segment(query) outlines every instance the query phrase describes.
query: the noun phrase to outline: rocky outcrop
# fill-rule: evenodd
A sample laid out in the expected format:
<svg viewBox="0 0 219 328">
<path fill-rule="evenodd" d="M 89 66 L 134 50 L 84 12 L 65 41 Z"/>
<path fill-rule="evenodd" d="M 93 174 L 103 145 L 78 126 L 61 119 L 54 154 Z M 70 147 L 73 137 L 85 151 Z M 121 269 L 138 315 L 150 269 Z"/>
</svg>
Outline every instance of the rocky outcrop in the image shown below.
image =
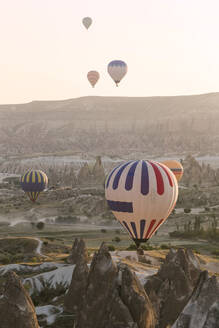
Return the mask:
<svg viewBox="0 0 219 328">
<path fill-rule="evenodd" d="M 78 174 L 77 179 L 79 185 L 87 184 L 88 183 L 92 182 L 92 175 L 90 169 L 87 162 L 86 164 L 85 162 L 84 166 L 82 166 Z"/>
<path fill-rule="evenodd" d="M 65 297 L 64 302 L 64 307 L 66 312 L 75 313 L 82 307 L 83 302 L 86 291 L 88 275 L 89 270 L 84 256 L 81 257 L 81 258 L 77 260 L 77 264 L 73 272 L 72 279 L 69 289 Z"/>
<path fill-rule="evenodd" d="M 108 320 L 110 304 L 112 303 L 112 297 L 113 291 L 116 287 L 117 273 L 117 267 L 113 262 L 109 253 L 104 243 L 100 248 L 98 252 L 94 256 L 92 261 L 88 278 L 85 300 L 79 314 L 78 323 L 77 327 L 80 328 L 98 328 L 105 327 Z"/>
<path fill-rule="evenodd" d="M 219 284 L 215 276 L 211 277 L 208 276 L 208 272 L 205 271 L 200 274 L 200 278 L 194 291 L 188 303 L 185 307 L 172 327 L 173 328 L 214 328 L 218 327 L 219 319 Z"/>
<path fill-rule="evenodd" d="M 4 287 L 2 296 L 0 298 L 0 328 L 39 328 L 34 306 L 30 297 L 22 285 L 17 275 L 13 272 L 9 272 L 6 277 L 6 282 Z"/>
<path fill-rule="evenodd" d="M 72 248 L 71 254 L 70 255 L 67 259 L 67 262 L 70 264 L 75 264 L 80 260 L 83 258 L 83 260 L 86 264 L 88 261 L 88 254 L 87 249 L 85 243 L 83 239 L 77 240 L 79 239 L 75 238 Z"/>
<path fill-rule="evenodd" d="M 154 327 L 155 325 L 155 319 L 153 309 L 150 301 L 143 287 L 140 283 L 135 274 L 131 272 L 131 270 L 126 266 L 122 272 L 121 298 L 124 303 L 130 310 L 130 312 L 134 320 L 137 324 L 139 328 Z"/>
<path fill-rule="evenodd" d="M 151 303 L 144 290 L 137 278 L 127 267 L 123 266 L 118 267 L 112 260 L 111 256 L 105 244 L 102 244 L 98 252 L 94 254 L 89 273 L 87 270 L 86 263 L 82 261 L 77 263 L 72 279 L 72 283 L 65 301 L 66 309 L 75 312 L 76 316 L 76 328 L 155 328 L 155 318 Z"/>
<path fill-rule="evenodd" d="M 164 328 L 169 324 L 173 324 L 187 303 L 199 278 L 200 273 L 201 271 L 198 259 L 194 255 L 191 250 L 186 250 L 182 249 L 176 250 L 171 249 L 164 262 L 157 274 L 148 279 L 145 285 L 145 289 L 154 307 L 157 318 L 159 328 Z"/>
<path fill-rule="evenodd" d="M 217 185 L 219 180 L 219 171 L 218 169 L 214 169 L 208 164 L 204 164 L 206 163 L 199 164 L 197 160 L 193 157 L 193 156 L 189 155 L 182 161 L 182 164 L 184 168 L 184 174 L 182 179 L 182 183 L 183 183 L 190 186 L 195 185 Z"/>
<path fill-rule="evenodd" d="M 102 164 L 101 158 L 102 157 L 98 156 L 96 157 L 96 161 L 92 171 L 92 173 L 94 177 L 95 182 L 98 183 L 104 183 L 105 177 L 105 173 L 104 168 Z"/>
</svg>

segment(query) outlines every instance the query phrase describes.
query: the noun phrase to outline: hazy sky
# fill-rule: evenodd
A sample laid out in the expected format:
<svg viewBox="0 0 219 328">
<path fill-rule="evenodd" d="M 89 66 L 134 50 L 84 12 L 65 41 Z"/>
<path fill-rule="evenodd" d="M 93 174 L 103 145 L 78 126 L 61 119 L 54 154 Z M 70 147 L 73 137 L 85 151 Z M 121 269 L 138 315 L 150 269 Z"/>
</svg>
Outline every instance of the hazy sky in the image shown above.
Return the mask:
<svg viewBox="0 0 219 328">
<path fill-rule="evenodd" d="M 166 95 L 193 94 L 219 91 L 219 0 L 0 0 L 0 103 L 17 103 L 38 100 L 63 99 L 90 95 L 113 96 L 143 96 Z M 108 61 L 119 59 L 126 61 L 130 70 L 117 89 L 107 72 Z M 87 80 L 86 75 L 89 70 L 99 70 L 101 77 L 95 89 L 91 88 Z M 83 26 L 81 21 L 84 16 L 89 16 L 93 18 L 93 24 L 88 31 Z"/>
</svg>

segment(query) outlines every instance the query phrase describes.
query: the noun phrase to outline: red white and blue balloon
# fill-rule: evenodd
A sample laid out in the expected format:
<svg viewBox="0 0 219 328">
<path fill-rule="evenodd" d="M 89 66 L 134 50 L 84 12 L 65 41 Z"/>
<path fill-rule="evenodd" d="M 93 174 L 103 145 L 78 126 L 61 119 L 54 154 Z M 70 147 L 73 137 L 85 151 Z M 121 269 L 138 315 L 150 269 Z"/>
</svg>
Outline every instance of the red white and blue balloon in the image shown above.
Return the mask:
<svg viewBox="0 0 219 328">
<path fill-rule="evenodd" d="M 111 61 L 108 65 L 108 72 L 109 74 L 116 84 L 117 87 L 118 85 L 124 76 L 126 75 L 128 68 L 127 64 L 123 61 L 119 60 L 113 60 L 115 61 Z"/>
<path fill-rule="evenodd" d="M 175 206 L 178 196 L 178 184 L 176 178 L 169 168 L 164 165 L 157 162 L 144 160 L 138 160 L 124 163 L 112 170 L 106 180 L 105 187 L 105 195 L 109 206 L 116 218 L 128 232 L 138 246 L 141 242 L 145 242 L 152 237 L 159 227 L 163 224 L 170 214 Z"/>
</svg>

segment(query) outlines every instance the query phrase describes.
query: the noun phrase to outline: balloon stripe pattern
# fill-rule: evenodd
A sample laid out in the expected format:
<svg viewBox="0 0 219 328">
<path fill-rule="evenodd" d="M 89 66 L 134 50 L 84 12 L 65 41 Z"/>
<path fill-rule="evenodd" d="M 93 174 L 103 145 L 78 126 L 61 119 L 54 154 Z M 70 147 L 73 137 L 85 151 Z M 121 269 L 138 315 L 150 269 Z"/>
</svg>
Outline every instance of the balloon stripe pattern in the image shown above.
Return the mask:
<svg viewBox="0 0 219 328">
<path fill-rule="evenodd" d="M 133 240 L 142 242 L 147 240 L 153 236 L 153 235 L 160 226 L 168 218 L 176 203 L 178 195 L 178 183 L 173 173 L 165 165 L 152 161 L 138 160 L 140 161 L 131 161 L 120 165 L 113 169 L 106 181 L 105 188 L 105 193 L 108 204 L 113 213 L 117 219 L 128 232 Z"/>
<path fill-rule="evenodd" d="M 113 60 L 115 61 L 111 61 L 108 65 L 108 72 L 109 74 L 116 84 L 117 87 L 118 85 L 118 84 L 126 74 L 128 70 L 128 66 L 127 65 L 124 61 L 118 60 Z"/>
<path fill-rule="evenodd" d="M 41 192 L 45 189 L 48 183 L 48 179 L 45 173 L 39 170 L 31 170 L 27 172 L 21 177 L 21 186 L 24 192 L 27 193 L 28 197 L 33 201 L 35 201 L 38 197 L 40 193 Z"/>
<path fill-rule="evenodd" d="M 96 71 L 91 71 L 89 72 L 88 72 L 87 76 L 88 80 L 92 86 L 94 88 L 100 77 L 99 73 Z"/>
<path fill-rule="evenodd" d="M 163 161 L 162 164 L 164 164 L 166 166 L 172 171 L 176 178 L 178 182 L 180 181 L 183 175 L 183 167 L 180 162 L 179 162 L 175 160 L 166 160 L 168 161 Z"/>
</svg>

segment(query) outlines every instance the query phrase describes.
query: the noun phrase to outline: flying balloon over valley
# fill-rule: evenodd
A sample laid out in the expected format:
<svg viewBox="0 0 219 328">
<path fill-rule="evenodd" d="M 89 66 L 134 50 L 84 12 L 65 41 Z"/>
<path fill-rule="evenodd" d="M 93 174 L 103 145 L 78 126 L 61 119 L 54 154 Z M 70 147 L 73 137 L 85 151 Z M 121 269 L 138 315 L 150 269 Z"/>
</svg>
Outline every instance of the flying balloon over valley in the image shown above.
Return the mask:
<svg viewBox="0 0 219 328">
<path fill-rule="evenodd" d="M 31 201 L 35 202 L 42 191 L 44 191 L 48 184 L 48 179 L 46 174 L 40 170 L 28 170 L 21 178 L 21 186 L 23 190 L 27 195 L 30 199 Z"/>
<path fill-rule="evenodd" d="M 178 196 L 178 184 L 174 175 L 165 165 L 150 161 L 139 160 L 137 161 L 131 161 L 124 163 L 113 169 L 106 180 L 105 187 L 105 195 L 109 206 L 116 218 L 127 231 L 136 244 L 138 246 L 152 237 L 159 227 L 163 224 L 170 214 L 175 206 Z"/>
<path fill-rule="evenodd" d="M 162 164 L 166 165 L 173 173 L 175 176 L 178 182 L 182 179 L 183 173 L 183 168 L 182 164 L 178 161 L 174 160 L 165 160 L 167 161 L 163 161 Z"/>
</svg>

